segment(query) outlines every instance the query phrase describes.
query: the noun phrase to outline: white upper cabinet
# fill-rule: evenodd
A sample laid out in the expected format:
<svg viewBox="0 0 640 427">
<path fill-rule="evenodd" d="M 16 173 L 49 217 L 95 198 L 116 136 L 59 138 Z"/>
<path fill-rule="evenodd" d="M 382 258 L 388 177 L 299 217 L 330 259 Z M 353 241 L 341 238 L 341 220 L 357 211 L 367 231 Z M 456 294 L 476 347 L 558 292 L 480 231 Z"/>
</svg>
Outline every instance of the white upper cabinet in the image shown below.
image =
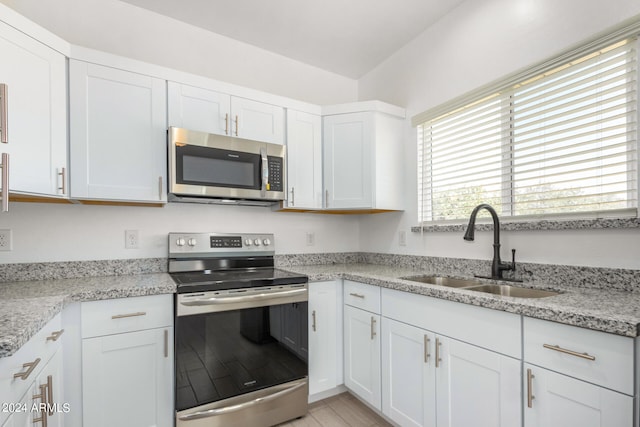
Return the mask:
<svg viewBox="0 0 640 427">
<path fill-rule="evenodd" d="M 8 143 L 0 143 L 0 152 L 9 154 L 10 165 L 9 190 L 14 193 L 52 197 L 67 197 L 66 173 L 67 167 L 67 110 L 66 59 L 64 55 L 31 37 L 26 33 L 0 21 L 0 84 L 6 85 L 6 99 L 1 100 L 0 114 L 8 119 L 7 127 L 1 131 L 3 137 Z"/>
<path fill-rule="evenodd" d="M 288 186 L 287 207 L 294 209 L 322 209 L 322 125 L 321 116 L 289 109 L 287 113 L 287 160 Z"/>
<path fill-rule="evenodd" d="M 402 160 L 403 154 L 403 110 L 389 105 L 394 114 L 390 114 L 386 111 L 367 111 L 343 112 L 345 108 L 329 109 L 330 114 L 324 114 L 323 124 L 325 209 L 354 209 L 403 210 Z M 355 104 L 345 110 L 367 110 L 370 104 L 376 106 L 385 104 L 375 102 Z"/>
<path fill-rule="evenodd" d="M 166 84 L 164 80 L 137 73 L 76 60 L 70 60 L 70 141 L 71 197 L 79 199 L 92 199 L 155 203 L 166 202 L 166 127 Z"/>
<path fill-rule="evenodd" d="M 168 86 L 168 110 L 169 126 L 179 127 L 216 134 L 224 135 L 265 142 L 280 144 L 284 144 L 284 108 L 274 105 L 240 97 L 232 96 L 217 91 L 169 81 Z"/>
</svg>

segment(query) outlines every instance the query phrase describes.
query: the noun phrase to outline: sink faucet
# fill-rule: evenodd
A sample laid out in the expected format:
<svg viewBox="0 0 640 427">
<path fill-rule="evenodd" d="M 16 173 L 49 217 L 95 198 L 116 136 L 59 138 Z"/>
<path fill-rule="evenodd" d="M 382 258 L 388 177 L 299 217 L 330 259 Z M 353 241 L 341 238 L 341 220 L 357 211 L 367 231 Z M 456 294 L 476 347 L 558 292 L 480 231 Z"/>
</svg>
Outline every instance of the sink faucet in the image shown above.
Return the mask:
<svg viewBox="0 0 640 427">
<path fill-rule="evenodd" d="M 494 208 L 487 204 L 480 204 L 474 208 L 471 214 L 468 226 L 464 236 L 464 240 L 469 241 L 473 241 L 474 239 L 476 216 L 481 209 L 485 209 L 491 214 L 493 221 L 494 242 L 493 247 L 494 251 L 491 270 L 491 279 L 498 279 L 502 280 L 502 272 L 505 270 L 515 270 L 515 249 L 512 249 L 512 263 L 503 263 L 500 258 L 500 228 L 498 216 Z"/>
</svg>

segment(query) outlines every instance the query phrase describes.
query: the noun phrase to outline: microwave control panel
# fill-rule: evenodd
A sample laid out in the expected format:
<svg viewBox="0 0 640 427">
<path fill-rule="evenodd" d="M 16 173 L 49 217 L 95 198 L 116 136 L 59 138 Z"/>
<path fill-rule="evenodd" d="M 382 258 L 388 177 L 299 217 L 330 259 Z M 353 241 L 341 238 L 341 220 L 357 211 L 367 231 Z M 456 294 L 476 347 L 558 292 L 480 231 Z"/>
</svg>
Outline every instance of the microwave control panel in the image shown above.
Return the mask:
<svg viewBox="0 0 640 427">
<path fill-rule="evenodd" d="M 284 191 L 283 184 L 284 184 L 283 169 L 283 158 L 281 157 L 268 156 L 268 162 L 269 186 L 268 191 L 280 192 Z"/>
</svg>

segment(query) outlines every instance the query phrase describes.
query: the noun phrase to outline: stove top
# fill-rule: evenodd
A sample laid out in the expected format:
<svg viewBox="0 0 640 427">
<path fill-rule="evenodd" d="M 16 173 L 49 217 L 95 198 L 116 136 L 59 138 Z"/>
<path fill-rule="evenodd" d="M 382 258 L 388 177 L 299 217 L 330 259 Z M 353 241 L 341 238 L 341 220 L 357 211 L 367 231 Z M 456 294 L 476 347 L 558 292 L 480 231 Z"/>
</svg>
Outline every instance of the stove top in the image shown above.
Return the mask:
<svg viewBox="0 0 640 427">
<path fill-rule="evenodd" d="M 307 276 L 282 270 L 275 268 L 259 268 L 253 269 L 238 269 L 214 271 L 210 270 L 170 273 L 172 277 L 177 284 L 177 293 L 186 293 L 263 287 L 305 283 L 309 280 Z"/>
</svg>

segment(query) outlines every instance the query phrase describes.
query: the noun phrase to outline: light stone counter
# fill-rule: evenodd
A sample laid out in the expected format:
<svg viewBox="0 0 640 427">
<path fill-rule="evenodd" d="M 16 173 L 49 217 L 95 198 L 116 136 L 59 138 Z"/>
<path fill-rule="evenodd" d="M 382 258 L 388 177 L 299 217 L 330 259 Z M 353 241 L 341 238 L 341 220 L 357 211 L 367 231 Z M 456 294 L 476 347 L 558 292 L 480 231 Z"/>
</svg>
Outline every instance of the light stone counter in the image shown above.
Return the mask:
<svg viewBox="0 0 640 427">
<path fill-rule="evenodd" d="M 174 293 L 177 286 L 167 273 L 155 273 L 123 276 L 89 277 L 78 278 L 11 282 L 0 283 L 0 358 L 12 355 L 67 305 L 73 302 L 121 298 L 137 296 Z"/>
</svg>

